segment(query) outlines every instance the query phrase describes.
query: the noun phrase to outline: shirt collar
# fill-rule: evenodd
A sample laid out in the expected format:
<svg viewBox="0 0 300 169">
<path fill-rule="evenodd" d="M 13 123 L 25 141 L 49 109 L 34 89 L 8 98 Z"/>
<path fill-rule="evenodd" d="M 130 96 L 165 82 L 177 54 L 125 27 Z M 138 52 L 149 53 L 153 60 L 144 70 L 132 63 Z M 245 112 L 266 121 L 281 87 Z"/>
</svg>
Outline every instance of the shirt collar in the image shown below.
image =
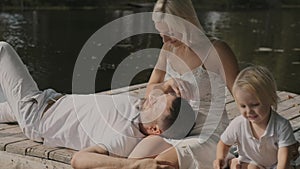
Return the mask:
<svg viewBox="0 0 300 169">
<path fill-rule="evenodd" d="M 244 125 L 245 123 L 245 128 L 247 132 L 246 133 L 247 138 L 254 139 L 255 137 L 254 138 L 253 133 L 251 129 L 250 122 L 250 121 L 245 118 L 242 119 L 245 121 Z"/>
<path fill-rule="evenodd" d="M 269 136 L 267 137 L 272 137 L 274 134 L 275 123 L 276 111 L 275 113 L 272 109 L 271 111 L 269 121 L 264 135 L 261 137 Z"/>
<path fill-rule="evenodd" d="M 272 110 L 271 111 L 267 127 L 266 128 L 265 133 L 262 135 L 261 139 L 263 137 L 272 137 L 274 134 L 274 129 L 276 114 L 277 113 Z M 244 118 L 246 126 L 245 126 L 247 131 L 246 134 L 247 138 L 256 138 L 253 135 L 253 133 L 251 129 L 250 122 L 245 118 Z"/>
</svg>

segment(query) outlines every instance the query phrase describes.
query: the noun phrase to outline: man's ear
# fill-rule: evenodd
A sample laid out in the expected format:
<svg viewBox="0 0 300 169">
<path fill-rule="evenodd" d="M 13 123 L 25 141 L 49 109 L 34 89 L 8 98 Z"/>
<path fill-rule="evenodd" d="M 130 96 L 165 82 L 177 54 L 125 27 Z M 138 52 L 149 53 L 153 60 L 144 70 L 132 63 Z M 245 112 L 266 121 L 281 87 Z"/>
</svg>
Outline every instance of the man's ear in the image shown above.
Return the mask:
<svg viewBox="0 0 300 169">
<path fill-rule="evenodd" d="M 148 126 L 146 129 L 146 130 L 149 135 L 159 135 L 163 132 L 162 131 L 158 125 L 156 124 L 155 124 Z"/>
</svg>

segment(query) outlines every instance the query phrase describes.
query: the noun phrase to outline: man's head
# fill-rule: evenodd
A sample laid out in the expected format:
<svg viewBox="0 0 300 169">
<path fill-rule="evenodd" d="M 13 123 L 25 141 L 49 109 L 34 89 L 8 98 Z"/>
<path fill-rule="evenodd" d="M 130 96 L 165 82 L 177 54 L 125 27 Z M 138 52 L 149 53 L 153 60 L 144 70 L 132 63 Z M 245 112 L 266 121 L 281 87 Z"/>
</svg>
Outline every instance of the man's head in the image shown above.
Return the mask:
<svg viewBox="0 0 300 169">
<path fill-rule="evenodd" d="M 195 113 L 187 101 L 179 97 L 169 94 L 164 94 L 157 97 L 152 100 L 145 100 L 145 108 L 141 113 L 141 122 L 140 127 L 143 133 L 150 135 L 161 135 L 168 138 L 182 138 L 186 136 L 189 132 L 193 126 L 195 121 Z"/>
</svg>

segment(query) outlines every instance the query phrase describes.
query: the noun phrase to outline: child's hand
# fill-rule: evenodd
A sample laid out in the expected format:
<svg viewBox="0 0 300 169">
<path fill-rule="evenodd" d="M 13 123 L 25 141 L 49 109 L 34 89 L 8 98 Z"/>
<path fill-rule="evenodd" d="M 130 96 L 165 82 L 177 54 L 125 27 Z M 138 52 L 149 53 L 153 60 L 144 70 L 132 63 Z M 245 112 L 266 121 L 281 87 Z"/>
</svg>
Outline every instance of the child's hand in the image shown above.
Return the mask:
<svg viewBox="0 0 300 169">
<path fill-rule="evenodd" d="M 241 164 L 240 166 L 238 158 L 233 158 L 235 159 L 231 159 L 230 162 L 230 169 L 240 169 L 241 168 Z"/>
<path fill-rule="evenodd" d="M 214 159 L 213 165 L 214 169 L 222 169 L 224 167 L 225 161 L 222 159 L 216 159 L 215 161 Z"/>
</svg>

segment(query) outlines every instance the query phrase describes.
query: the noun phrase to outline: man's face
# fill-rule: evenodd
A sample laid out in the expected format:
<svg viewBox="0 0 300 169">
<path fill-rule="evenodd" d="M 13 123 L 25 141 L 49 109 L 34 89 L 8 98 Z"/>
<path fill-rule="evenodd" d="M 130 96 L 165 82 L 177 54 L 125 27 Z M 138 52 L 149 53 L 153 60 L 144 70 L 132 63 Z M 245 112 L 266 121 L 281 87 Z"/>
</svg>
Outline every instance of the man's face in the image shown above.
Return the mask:
<svg viewBox="0 0 300 169">
<path fill-rule="evenodd" d="M 176 97 L 176 96 L 169 94 L 162 94 L 164 95 L 157 96 L 155 97 L 151 95 L 145 101 L 144 106 L 143 104 L 143 109 L 141 113 L 141 119 L 142 123 L 149 123 L 154 121 L 161 117 L 162 114 L 163 116 L 163 113 L 169 113 L 170 110 L 173 102 Z"/>
</svg>

